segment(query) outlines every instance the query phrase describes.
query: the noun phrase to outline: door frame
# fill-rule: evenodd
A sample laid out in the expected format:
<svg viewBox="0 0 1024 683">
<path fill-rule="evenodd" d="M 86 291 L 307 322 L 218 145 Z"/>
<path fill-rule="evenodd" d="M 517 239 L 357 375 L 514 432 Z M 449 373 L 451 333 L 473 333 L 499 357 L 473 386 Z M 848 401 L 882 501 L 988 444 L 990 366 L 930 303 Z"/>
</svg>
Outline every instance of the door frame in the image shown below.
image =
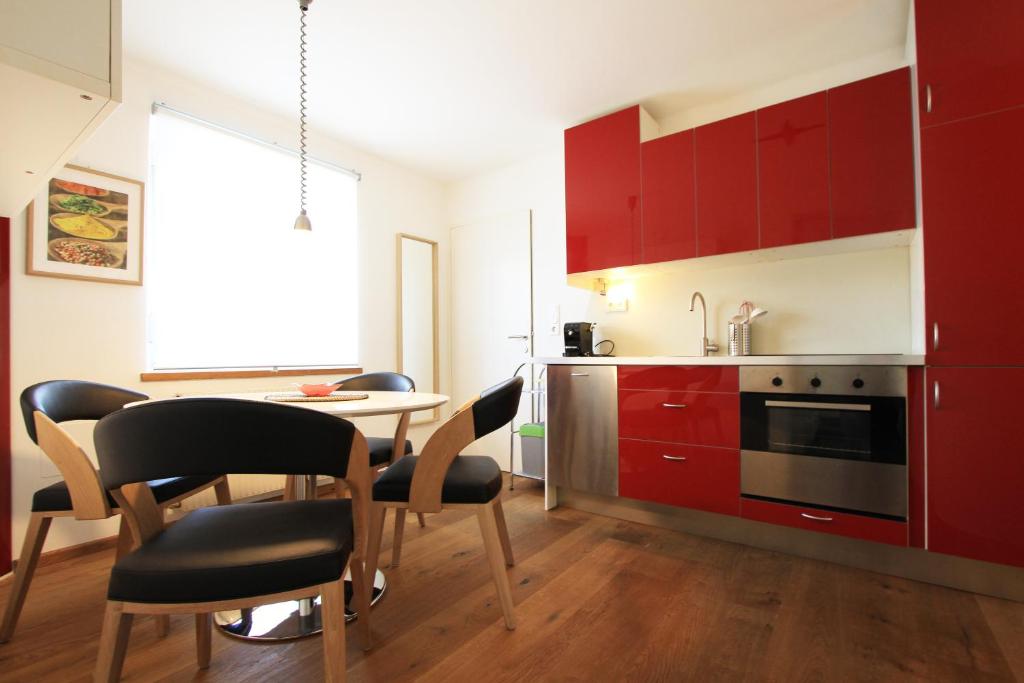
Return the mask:
<svg viewBox="0 0 1024 683">
<path fill-rule="evenodd" d="M 0 359 L 0 411 L 0 576 L 11 570 L 12 558 L 12 527 L 11 506 L 12 484 L 11 459 L 11 349 L 10 336 L 11 330 L 10 317 L 11 239 L 10 218 L 0 217 Z"/>
</svg>

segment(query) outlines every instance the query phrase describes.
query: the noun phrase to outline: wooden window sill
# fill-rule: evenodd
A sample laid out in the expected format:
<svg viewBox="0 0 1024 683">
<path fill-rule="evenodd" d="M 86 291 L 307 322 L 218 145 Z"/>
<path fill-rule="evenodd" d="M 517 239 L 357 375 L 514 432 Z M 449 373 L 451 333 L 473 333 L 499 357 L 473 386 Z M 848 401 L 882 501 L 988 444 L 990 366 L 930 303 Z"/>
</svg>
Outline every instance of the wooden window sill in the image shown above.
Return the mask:
<svg viewBox="0 0 1024 683">
<path fill-rule="evenodd" d="M 144 372 L 139 375 L 142 382 L 217 379 L 259 378 L 264 377 L 287 377 L 330 374 L 335 375 L 355 375 L 364 373 L 361 367 L 324 367 L 322 368 L 288 368 L 284 369 L 264 368 L 225 370 L 216 369 L 188 371 L 164 371 Z"/>
</svg>

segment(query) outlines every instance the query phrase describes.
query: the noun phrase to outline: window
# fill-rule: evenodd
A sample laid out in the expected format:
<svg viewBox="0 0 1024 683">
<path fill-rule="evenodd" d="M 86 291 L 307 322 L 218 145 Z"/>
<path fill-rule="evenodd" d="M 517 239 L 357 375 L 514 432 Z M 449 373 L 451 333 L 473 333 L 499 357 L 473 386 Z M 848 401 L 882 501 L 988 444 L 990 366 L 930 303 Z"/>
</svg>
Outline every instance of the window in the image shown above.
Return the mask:
<svg viewBox="0 0 1024 683">
<path fill-rule="evenodd" d="M 151 119 L 151 173 L 146 248 L 146 283 L 149 365 L 152 370 L 301 367 L 358 365 L 357 226 L 357 178 L 351 173 L 320 163 L 310 161 L 307 204 L 313 232 L 294 231 L 292 227 L 299 205 L 299 168 L 295 155 L 158 107 Z"/>
</svg>

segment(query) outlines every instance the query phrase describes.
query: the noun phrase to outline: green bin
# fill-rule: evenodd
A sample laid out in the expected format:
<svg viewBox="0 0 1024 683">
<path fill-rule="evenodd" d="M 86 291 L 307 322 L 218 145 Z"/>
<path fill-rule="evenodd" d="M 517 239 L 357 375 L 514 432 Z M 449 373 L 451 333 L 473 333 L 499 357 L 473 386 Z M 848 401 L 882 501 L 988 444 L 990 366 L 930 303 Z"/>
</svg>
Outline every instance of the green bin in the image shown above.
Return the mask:
<svg viewBox="0 0 1024 683">
<path fill-rule="evenodd" d="M 526 476 L 540 479 L 544 479 L 544 449 L 545 427 L 544 423 L 525 423 L 519 429 L 521 440 L 522 466 L 522 474 Z"/>
</svg>

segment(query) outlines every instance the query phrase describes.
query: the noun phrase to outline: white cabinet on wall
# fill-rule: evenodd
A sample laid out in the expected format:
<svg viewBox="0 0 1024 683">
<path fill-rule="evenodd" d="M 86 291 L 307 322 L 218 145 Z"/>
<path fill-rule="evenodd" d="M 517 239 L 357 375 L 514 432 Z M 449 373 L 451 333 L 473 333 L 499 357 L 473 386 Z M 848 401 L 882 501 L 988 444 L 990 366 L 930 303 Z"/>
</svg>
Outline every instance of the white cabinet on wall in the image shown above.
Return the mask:
<svg viewBox="0 0 1024 683">
<path fill-rule="evenodd" d="M 95 129 L 121 101 L 121 0 L 3 0 L 0 4 L 0 93 L 4 94 L 0 108 L 0 216 L 13 216 L 20 212 L 50 176 L 68 160 Z"/>
</svg>

